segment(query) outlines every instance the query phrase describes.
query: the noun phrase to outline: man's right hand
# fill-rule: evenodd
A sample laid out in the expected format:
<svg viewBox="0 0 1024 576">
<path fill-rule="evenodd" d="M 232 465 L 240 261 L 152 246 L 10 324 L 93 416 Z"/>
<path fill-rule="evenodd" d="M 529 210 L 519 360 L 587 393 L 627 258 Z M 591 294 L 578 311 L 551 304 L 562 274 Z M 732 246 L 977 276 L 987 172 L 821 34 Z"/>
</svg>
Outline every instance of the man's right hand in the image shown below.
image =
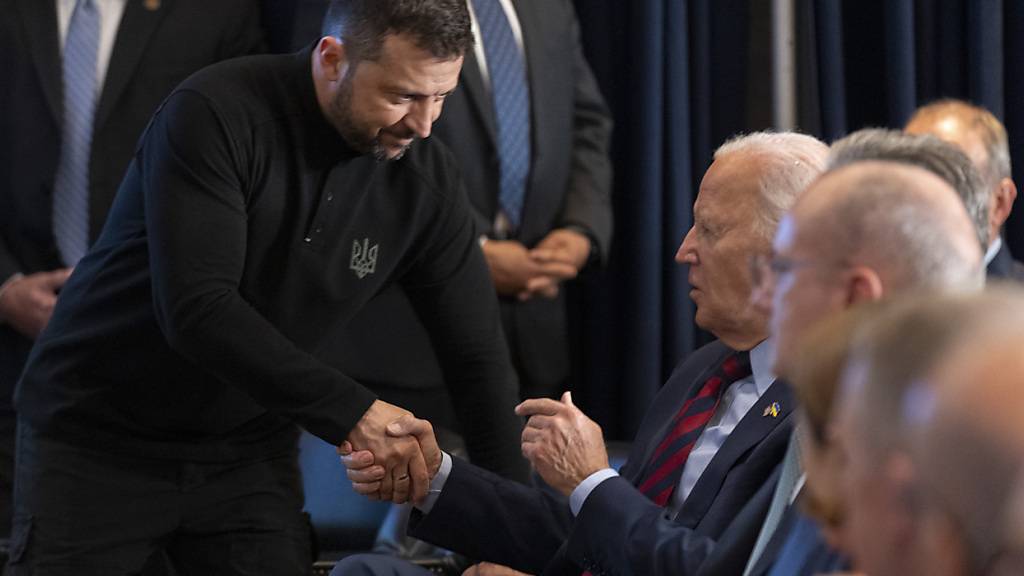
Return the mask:
<svg viewBox="0 0 1024 576">
<path fill-rule="evenodd" d="M 382 493 L 382 485 L 388 474 L 384 466 L 377 463 L 373 453 L 368 450 L 355 451 L 350 442 L 344 442 L 337 450 L 347 471 L 347 475 L 352 484 L 354 491 L 372 499 L 392 500 L 401 503 L 393 498 L 383 498 Z M 436 441 L 431 424 L 425 420 L 418 419 L 409 414 L 389 424 L 386 429 L 388 435 L 396 439 L 413 437 L 418 444 L 423 455 L 429 478 L 428 483 L 436 475 L 441 464 L 441 452 Z M 419 504 L 426 495 L 425 491 L 422 497 L 413 496 L 412 501 Z"/>
<path fill-rule="evenodd" d="M 373 455 L 374 461 L 383 467 L 386 473 L 382 479 L 379 494 L 380 499 L 403 503 L 407 501 L 411 495 L 413 499 L 421 499 L 425 497 L 429 482 L 427 468 L 423 454 L 415 438 L 389 436 L 386 429 L 391 424 L 403 416 L 412 415 L 409 411 L 376 399 L 350 432 L 348 440 L 355 450 L 369 450 Z"/>
<path fill-rule="evenodd" d="M 54 271 L 29 274 L 11 281 L 0 296 L 0 320 L 28 338 L 35 339 L 47 324 L 51 316 L 57 300 L 57 294 L 66 282 L 73 269 L 63 268 Z"/>
</svg>

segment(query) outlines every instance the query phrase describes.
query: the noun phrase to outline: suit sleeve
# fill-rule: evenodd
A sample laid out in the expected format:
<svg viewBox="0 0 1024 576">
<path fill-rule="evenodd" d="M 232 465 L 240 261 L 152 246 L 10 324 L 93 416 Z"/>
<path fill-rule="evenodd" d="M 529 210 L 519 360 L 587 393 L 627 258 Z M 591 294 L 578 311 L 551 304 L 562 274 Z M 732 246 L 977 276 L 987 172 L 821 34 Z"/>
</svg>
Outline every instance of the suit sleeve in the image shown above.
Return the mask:
<svg viewBox="0 0 1024 576">
<path fill-rule="evenodd" d="M 170 346 L 191 361 L 242 390 L 265 407 L 297 422 L 309 431 L 337 446 L 375 399 L 373 393 L 297 347 L 249 303 L 240 292 L 249 230 L 246 199 L 248 173 L 245 147 L 233 138 L 220 113 L 203 97 L 187 90 L 171 94 L 147 131 L 137 160 L 143 184 L 153 303 L 156 320 Z"/>
<path fill-rule="evenodd" d="M 561 218 L 561 225 L 579 225 L 590 231 L 597 242 L 602 262 L 607 260 L 612 235 L 613 221 L 611 201 L 612 167 L 609 152 L 612 123 L 611 116 L 588 63 L 585 58 L 579 36 L 579 26 L 574 10 L 569 5 L 571 31 L 570 36 L 573 48 L 574 95 L 573 130 L 570 175 L 564 209 Z"/>
<path fill-rule="evenodd" d="M 414 510 L 410 525 L 411 535 L 480 560 L 498 563 L 532 574 L 540 574 L 567 537 L 572 520 L 567 500 L 548 492 L 499 477 L 456 458 L 449 478 L 440 496 L 429 514 L 424 515 Z"/>
<path fill-rule="evenodd" d="M 666 517 L 666 509 L 655 504 L 622 477 L 614 477 L 600 484 L 589 496 L 576 519 L 566 548 L 568 558 L 578 565 L 596 574 L 636 574 L 665 575 L 696 574 L 701 565 L 714 549 L 715 541 Z"/>
<path fill-rule="evenodd" d="M 458 178 L 454 177 L 441 185 L 449 190 L 449 202 L 441 208 L 436 229 L 425 241 L 426 247 L 409 279 L 403 283 L 420 319 L 427 328 L 440 362 L 451 398 L 463 428 L 462 434 L 476 464 L 510 478 L 526 481 L 528 476 L 527 464 L 518 446 L 523 421 L 513 413 L 518 400 L 517 385 L 501 327 L 497 301 L 489 273 L 477 240 L 477 233 L 467 201 L 459 191 Z M 454 175 L 454 169 L 442 167 L 438 172 L 443 175 Z"/>
</svg>

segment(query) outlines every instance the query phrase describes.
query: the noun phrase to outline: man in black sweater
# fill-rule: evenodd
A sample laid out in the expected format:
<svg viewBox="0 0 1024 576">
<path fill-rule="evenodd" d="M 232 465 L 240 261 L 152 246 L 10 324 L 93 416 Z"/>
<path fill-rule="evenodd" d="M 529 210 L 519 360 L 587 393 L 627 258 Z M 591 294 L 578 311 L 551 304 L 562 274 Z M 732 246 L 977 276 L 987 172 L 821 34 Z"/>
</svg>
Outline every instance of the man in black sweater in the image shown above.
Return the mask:
<svg viewBox="0 0 1024 576">
<path fill-rule="evenodd" d="M 37 342 L 16 393 L 19 427 L 15 523 L 9 567 L 13 574 L 136 573 L 151 552 L 165 548 L 179 572 L 203 574 L 301 574 L 309 570 L 300 485 L 295 457 L 296 423 L 336 446 L 346 440 L 375 454 L 389 469 L 381 497 L 418 500 L 427 494 L 427 466 L 415 439 L 388 437 L 386 426 L 405 413 L 319 359 L 321 336 L 350 317 L 384 286 L 401 282 L 433 336 L 457 402 L 476 416 L 466 439 L 488 457 L 480 463 L 506 475 L 519 472 L 515 389 L 501 333 L 494 293 L 451 155 L 435 141 L 412 142 L 428 136 L 445 98 L 455 88 L 463 56 L 473 40 L 464 1 L 337 0 L 328 15 L 338 32 L 297 55 L 250 57 L 213 66 L 194 75 L 171 94 L 151 121 L 119 192 L 103 232 L 63 289 L 51 322 Z"/>
</svg>

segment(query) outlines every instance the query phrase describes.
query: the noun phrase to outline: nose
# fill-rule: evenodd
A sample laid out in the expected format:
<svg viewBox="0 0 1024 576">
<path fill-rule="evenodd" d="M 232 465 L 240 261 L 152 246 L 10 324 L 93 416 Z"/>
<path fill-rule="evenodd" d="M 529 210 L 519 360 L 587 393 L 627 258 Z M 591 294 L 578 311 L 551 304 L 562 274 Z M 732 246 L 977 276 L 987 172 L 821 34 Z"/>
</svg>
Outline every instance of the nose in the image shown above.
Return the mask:
<svg viewBox="0 0 1024 576">
<path fill-rule="evenodd" d="M 675 256 L 675 261 L 680 264 L 686 264 L 693 265 L 698 263 L 698 260 L 694 244 L 694 228 L 691 227 L 685 236 Z"/>
<path fill-rule="evenodd" d="M 433 99 L 424 99 L 415 103 L 406 118 L 408 127 L 420 138 L 424 139 L 430 136 L 433 122 L 439 116 L 440 103 L 434 102 Z"/>
</svg>

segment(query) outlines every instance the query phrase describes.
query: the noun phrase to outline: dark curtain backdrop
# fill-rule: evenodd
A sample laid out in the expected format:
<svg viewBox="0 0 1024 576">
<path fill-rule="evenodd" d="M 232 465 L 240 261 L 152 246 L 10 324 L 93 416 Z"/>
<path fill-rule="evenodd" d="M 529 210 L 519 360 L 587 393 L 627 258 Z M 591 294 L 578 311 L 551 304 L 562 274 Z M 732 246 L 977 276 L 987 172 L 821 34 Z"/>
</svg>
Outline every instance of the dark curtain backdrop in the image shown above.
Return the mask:
<svg viewBox="0 0 1024 576">
<path fill-rule="evenodd" d="M 1018 174 L 1024 173 L 1024 77 L 1021 73 L 1024 51 L 1024 2 L 1009 0 L 798 0 L 801 17 L 801 39 L 807 47 L 801 51 L 801 71 L 816 82 L 816 89 L 802 91 L 801 113 L 803 124 L 829 141 L 866 125 L 900 128 L 917 106 L 944 97 L 964 99 L 988 108 L 1005 123 L 1010 137 L 1012 159 Z M 1006 237 L 1012 252 L 1024 257 L 1024 221 L 1018 208 L 1007 224 Z"/>
<path fill-rule="evenodd" d="M 576 401 L 603 426 L 609 439 L 631 438 L 650 401 L 677 361 L 708 338 L 695 329 L 684 269 L 673 262 L 674 253 L 692 221 L 692 203 L 714 148 L 732 134 L 771 127 L 769 2 L 761 0 L 576 0 L 586 52 L 617 120 L 614 137 L 616 237 L 608 269 L 573 288 L 576 333 L 574 386 Z M 900 127 L 916 106 L 941 97 L 961 98 L 986 106 L 1007 123 L 1015 166 L 1024 172 L 1024 76 L 1019 70 L 1024 42 L 1024 2 L 994 0 L 797 0 L 799 128 L 828 142 L 865 126 Z M 1007 226 L 1007 242 L 1016 254 L 1024 257 L 1024 218 L 1017 209 Z"/>
</svg>

